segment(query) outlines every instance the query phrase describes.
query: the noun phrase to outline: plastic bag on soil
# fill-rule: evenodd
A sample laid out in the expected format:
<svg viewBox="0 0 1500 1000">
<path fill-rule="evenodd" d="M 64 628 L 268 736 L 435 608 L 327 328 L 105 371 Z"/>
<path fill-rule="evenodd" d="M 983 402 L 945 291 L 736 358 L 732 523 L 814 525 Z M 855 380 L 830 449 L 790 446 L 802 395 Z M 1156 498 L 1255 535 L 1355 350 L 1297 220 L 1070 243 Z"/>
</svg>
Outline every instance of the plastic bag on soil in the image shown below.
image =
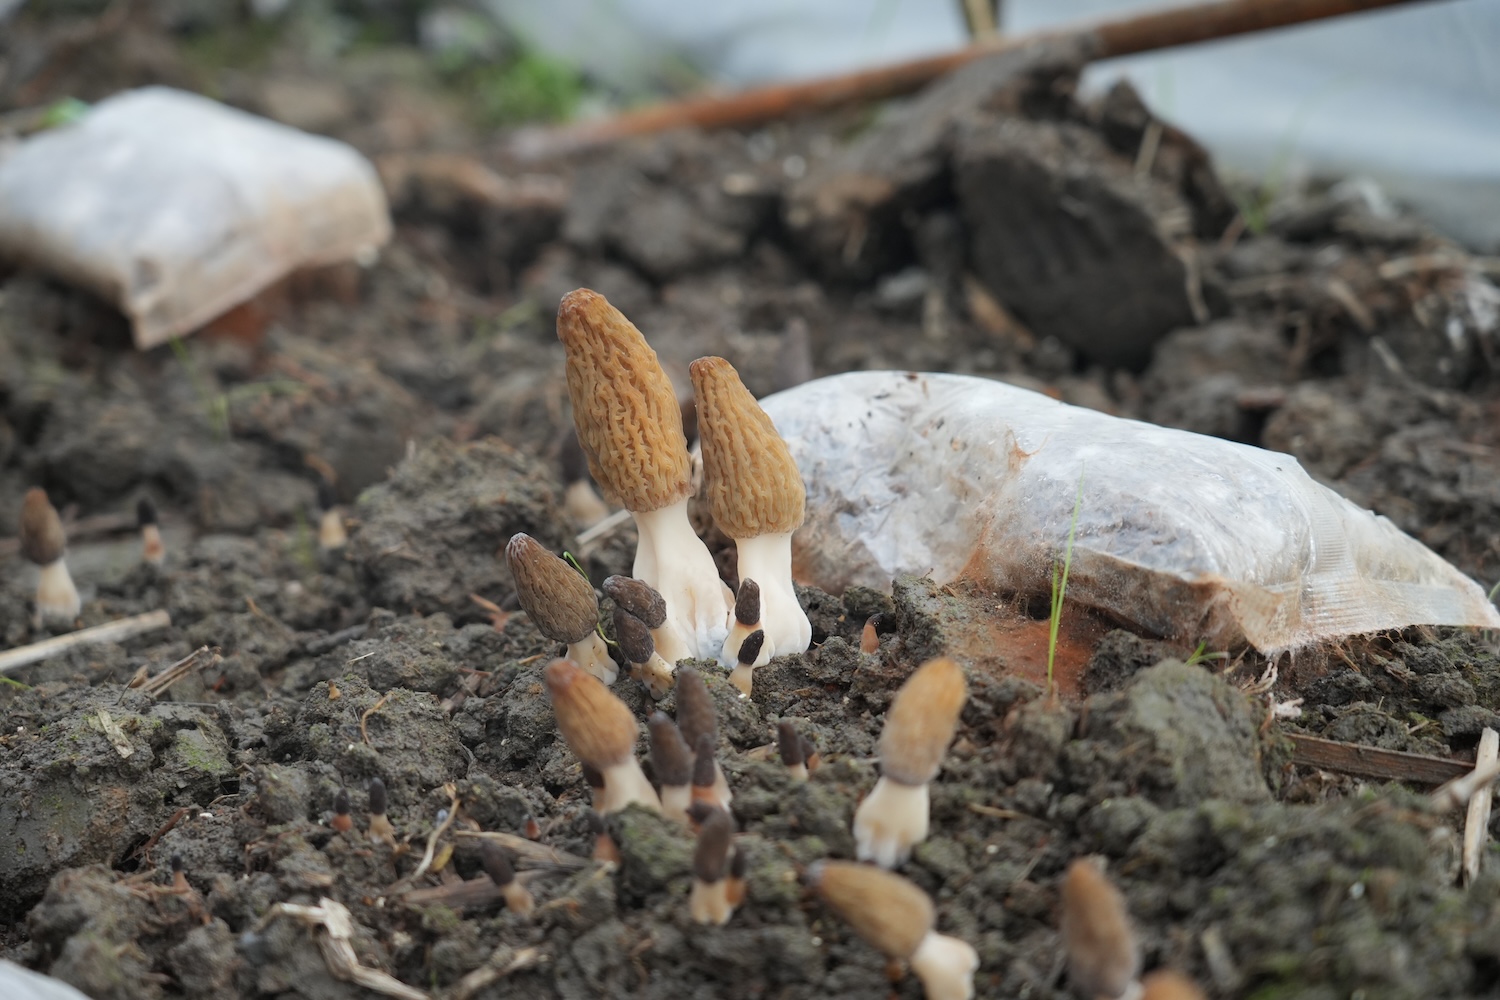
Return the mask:
<svg viewBox="0 0 1500 1000">
<path fill-rule="evenodd" d="M 145 348 L 200 326 L 297 268 L 338 262 L 376 249 L 390 238 L 391 227 L 386 201 L 373 167 L 352 147 L 256 117 L 198 96 L 158 86 L 119 94 L 93 107 L 80 122 L 37 135 L 0 163 L 0 254 L 52 273 L 88 289 L 118 306 L 133 322 L 137 347 Z"/>
<path fill-rule="evenodd" d="M 1500 615 L 1473 581 L 1390 523 L 1311 480 L 1292 456 L 1073 407 L 1004 383 L 958 375 L 863 371 L 816 380 L 762 400 L 798 463 L 808 488 L 808 519 L 793 540 L 795 576 L 835 593 L 854 583 L 885 589 L 898 574 L 929 574 L 940 583 L 966 578 L 1017 593 L 1049 594 L 1053 564 L 1062 560 L 1077 502 L 1077 525 L 1066 597 L 1151 633 L 1223 648 L 1244 639 L 1262 651 L 1285 650 L 1340 636 L 1416 624 L 1500 627 Z"/>
</svg>

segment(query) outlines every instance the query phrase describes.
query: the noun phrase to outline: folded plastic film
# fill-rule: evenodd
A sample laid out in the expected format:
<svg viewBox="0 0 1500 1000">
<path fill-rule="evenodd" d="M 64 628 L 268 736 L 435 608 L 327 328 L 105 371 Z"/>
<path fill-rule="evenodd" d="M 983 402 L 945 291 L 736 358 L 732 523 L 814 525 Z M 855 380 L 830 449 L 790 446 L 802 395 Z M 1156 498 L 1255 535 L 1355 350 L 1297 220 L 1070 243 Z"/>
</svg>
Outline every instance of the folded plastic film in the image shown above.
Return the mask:
<svg viewBox="0 0 1500 1000">
<path fill-rule="evenodd" d="M 1477 584 L 1389 522 L 1313 481 L 1292 457 L 1193 433 L 1112 417 L 992 380 L 944 374 L 863 371 L 809 382 L 762 401 L 799 464 L 808 489 L 808 520 L 793 542 L 797 576 L 831 591 L 858 584 L 885 589 L 898 574 L 929 574 L 940 583 L 965 578 L 1021 593 L 1047 593 L 1078 507 L 1068 597 L 1149 632 L 1223 647 L 1244 639 L 1263 651 L 1290 649 L 1328 638 L 1416 624 L 1500 627 L 1500 616 Z"/>
</svg>

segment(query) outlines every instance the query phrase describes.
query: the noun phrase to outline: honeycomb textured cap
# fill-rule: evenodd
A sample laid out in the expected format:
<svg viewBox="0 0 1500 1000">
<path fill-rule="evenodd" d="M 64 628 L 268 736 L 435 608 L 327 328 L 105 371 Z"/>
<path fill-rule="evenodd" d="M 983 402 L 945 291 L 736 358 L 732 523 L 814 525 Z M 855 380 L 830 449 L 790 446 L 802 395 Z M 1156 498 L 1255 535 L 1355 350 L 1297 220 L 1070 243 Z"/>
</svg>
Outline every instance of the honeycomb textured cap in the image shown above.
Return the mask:
<svg viewBox="0 0 1500 1000">
<path fill-rule="evenodd" d="M 650 757 L 657 781 L 663 786 L 683 787 L 690 785 L 694 761 L 693 753 L 683 738 L 676 724 L 665 713 L 657 711 L 647 720 L 650 737 Z"/>
<path fill-rule="evenodd" d="M 629 707 L 617 697 L 599 680 L 570 660 L 560 659 L 551 662 L 544 670 L 544 681 L 553 706 L 559 729 L 565 741 L 582 763 L 601 772 L 624 762 L 633 755 L 638 732 L 635 718 Z"/>
<path fill-rule="evenodd" d="M 634 512 L 648 512 L 680 502 L 692 493 L 691 466 L 678 398 L 656 355 L 638 329 L 599 293 L 579 288 L 564 297 L 558 310 L 557 333 L 566 350 L 566 374 L 577 433 L 591 473 L 608 499 Z"/>
<path fill-rule="evenodd" d="M 771 420 L 742 383 L 735 369 L 723 358 L 711 357 L 696 360 L 689 366 L 697 408 L 699 434 L 704 472 L 704 493 L 717 526 L 732 538 L 749 538 L 765 534 L 791 532 L 802 524 L 805 514 L 805 488 L 794 460 Z"/>
<path fill-rule="evenodd" d="M 598 602 L 594 591 L 587 579 L 566 562 L 525 533 L 516 533 L 506 546 L 506 561 L 514 579 L 520 604 L 544 635 L 556 642 L 578 643 L 596 628 L 598 620 Z"/>
<path fill-rule="evenodd" d="M 630 664 L 647 664 L 655 653 L 654 641 L 645 623 L 622 607 L 615 607 L 613 622 L 616 642 Z"/>
<path fill-rule="evenodd" d="M 890 958 L 908 959 L 933 927 L 935 916 L 932 901 L 921 889 L 905 878 L 870 865 L 837 861 L 823 861 L 809 868 L 809 882 L 820 897 L 868 942 Z"/>
<path fill-rule="evenodd" d="M 666 621 L 666 604 L 661 594 L 643 581 L 619 575 L 612 575 L 603 581 L 603 590 L 615 603 L 643 621 L 649 629 L 661 628 Z"/>
<path fill-rule="evenodd" d="M 25 558 L 40 566 L 48 565 L 63 557 L 66 546 L 66 535 L 59 516 L 43 489 L 33 486 L 24 496 L 20 522 L 20 549 Z"/>
<path fill-rule="evenodd" d="M 884 776 L 905 785 L 924 785 L 935 777 L 949 745 L 954 738 L 960 713 L 967 697 L 967 685 L 962 669 L 951 658 L 941 657 L 926 662 L 910 675 L 898 691 L 887 713 L 880 741 L 881 769 Z"/>
</svg>

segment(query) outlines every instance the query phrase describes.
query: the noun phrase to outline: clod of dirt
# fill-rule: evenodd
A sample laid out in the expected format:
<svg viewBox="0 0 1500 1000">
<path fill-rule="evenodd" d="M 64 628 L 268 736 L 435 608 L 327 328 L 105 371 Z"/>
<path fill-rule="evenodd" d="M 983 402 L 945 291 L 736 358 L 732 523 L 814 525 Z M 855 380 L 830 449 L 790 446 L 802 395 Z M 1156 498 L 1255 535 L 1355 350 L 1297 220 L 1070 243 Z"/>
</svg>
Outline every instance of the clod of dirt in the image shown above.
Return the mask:
<svg viewBox="0 0 1500 1000">
<path fill-rule="evenodd" d="M 515 532 L 528 532 L 549 548 L 561 551 L 563 518 L 559 510 L 552 476 L 536 461 L 493 438 L 458 446 L 438 438 L 422 447 L 396 468 L 388 480 L 361 495 L 357 509 L 361 526 L 352 540 L 352 559 L 362 567 L 373 601 L 398 611 L 428 614 L 444 611 L 460 623 L 482 619 L 482 611 L 468 599 L 473 593 L 499 603 L 514 590 L 507 567 L 497 555 Z"/>
</svg>

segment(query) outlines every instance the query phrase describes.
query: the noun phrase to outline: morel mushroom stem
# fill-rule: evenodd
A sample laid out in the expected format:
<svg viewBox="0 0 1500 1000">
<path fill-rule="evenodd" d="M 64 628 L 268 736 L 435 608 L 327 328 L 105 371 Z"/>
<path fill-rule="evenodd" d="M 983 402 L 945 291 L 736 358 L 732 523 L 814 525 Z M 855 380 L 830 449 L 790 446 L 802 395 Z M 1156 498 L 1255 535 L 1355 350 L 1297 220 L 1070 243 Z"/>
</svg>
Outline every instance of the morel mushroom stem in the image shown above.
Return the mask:
<svg viewBox="0 0 1500 1000">
<path fill-rule="evenodd" d="M 639 537 L 632 575 L 658 591 L 666 602 L 667 615 L 665 628 L 673 633 L 675 641 L 668 643 L 692 657 L 711 658 L 722 645 L 727 634 L 726 620 L 734 595 L 720 579 L 712 557 L 693 529 L 688 516 L 688 499 L 652 511 L 632 511 Z"/>
<path fill-rule="evenodd" d="M 760 588 L 753 578 L 742 576 L 736 597 L 729 633 L 724 646 L 726 653 L 731 652 L 741 665 L 745 663 L 743 644 L 755 631 L 764 631 Z M 763 641 L 755 655 L 751 657 L 747 669 L 765 665 L 771 658 L 771 647 Z M 748 689 L 741 687 L 742 692 L 748 693 Z"/>
<path fill-rule="evenodd" d="M 72 626 L 81 611 L 81 600 L 65 562 L 66 535 L 59 516 L 42 488 L 31 488 L 24 497 L 20 522 L 20 549 L 25 558 L 40 568 L 36 596 L 36 618 L 39 625 Z"/>
</svg>

